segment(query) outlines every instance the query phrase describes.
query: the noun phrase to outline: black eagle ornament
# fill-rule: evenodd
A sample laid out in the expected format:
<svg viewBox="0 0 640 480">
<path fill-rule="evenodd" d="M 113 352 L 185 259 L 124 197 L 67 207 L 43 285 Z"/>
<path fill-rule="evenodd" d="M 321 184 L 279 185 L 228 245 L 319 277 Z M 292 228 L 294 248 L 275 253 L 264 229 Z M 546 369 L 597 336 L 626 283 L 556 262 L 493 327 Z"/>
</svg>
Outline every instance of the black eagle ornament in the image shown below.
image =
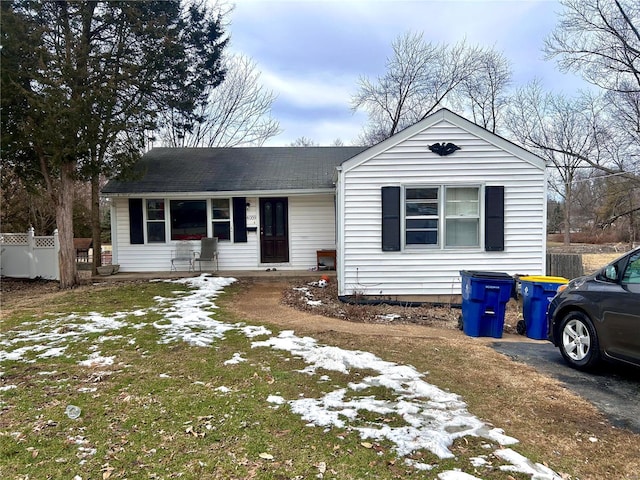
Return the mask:
<svg viewBox="0 0 640 480">
<path fill-rule="evenodd" d="M 457 150 L 460 150 L 460 147 L 450 142 L 448 143 L 443 142 L 441 143 L 436 143 L 428 147 L 431 151 L 441 156 L 445 156 L 451 154 Z"/>
</svg>

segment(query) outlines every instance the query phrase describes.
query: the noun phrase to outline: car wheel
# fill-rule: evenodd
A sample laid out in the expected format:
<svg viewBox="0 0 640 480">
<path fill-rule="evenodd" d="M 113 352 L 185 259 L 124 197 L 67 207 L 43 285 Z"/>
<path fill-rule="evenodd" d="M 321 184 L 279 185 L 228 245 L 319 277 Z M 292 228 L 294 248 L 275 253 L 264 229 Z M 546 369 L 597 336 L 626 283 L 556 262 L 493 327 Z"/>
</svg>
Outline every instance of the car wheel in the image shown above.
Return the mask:
<svg viewBox="0 0 640 480">
<path fill-rule="evenodd" d="M 596 332 L 590 319 L 586 315 L 581 312 L 571 312 L 563 318 L 560 327 L 560 343 L 559 347 L 562 355 L 567 362 L 572 366 L 579 369 L 588 369 L 594 367 L 600 360 L 599 344 Z"/>
</svg>

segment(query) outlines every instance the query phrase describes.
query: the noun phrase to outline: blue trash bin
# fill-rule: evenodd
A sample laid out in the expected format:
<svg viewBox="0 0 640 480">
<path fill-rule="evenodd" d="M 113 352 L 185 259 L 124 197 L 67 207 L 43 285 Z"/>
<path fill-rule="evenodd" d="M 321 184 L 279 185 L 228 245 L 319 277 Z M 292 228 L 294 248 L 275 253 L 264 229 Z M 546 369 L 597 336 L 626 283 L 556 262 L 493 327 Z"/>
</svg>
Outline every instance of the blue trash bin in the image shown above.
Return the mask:
<svg viewBox="0 0 640 480">
<path fill-rule="evenodd" d="M 470 271 L 461 271 L 462 283 L 462 329 L 466 335 L 477 337 L 487 336 L 498 338 L 502 337 L 504 325 L 506 305 L 514 293 L 515 281 L 510 275 L 502 272 Z"/>
<path fill-rule="evenodd" d="M 525 330 L 527 337 L 539 340 L 546 340 L 548 335 L 547 313 L 548 307 L 552 299 L 561 285 L 567 284 L 569 280 L 563 277 L 543 276 L 525 276 L 519 278 L 521 285 L 521 293 L 523 300 L 523 316 L 525 324 Z"/>
</svg>

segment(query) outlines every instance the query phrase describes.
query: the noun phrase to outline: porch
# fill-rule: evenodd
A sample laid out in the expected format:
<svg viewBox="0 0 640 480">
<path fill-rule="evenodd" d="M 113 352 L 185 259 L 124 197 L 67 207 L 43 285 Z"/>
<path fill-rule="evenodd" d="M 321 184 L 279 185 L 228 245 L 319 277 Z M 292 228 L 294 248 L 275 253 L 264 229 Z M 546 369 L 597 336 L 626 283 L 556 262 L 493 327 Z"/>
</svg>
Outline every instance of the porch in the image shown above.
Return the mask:
<svg viewBox="0 0 640 480">
<path fill-rule="evenodd" d="M 327 276 L 331 279 L 335 279 L 336 275 L 335 271 L 288 270 L 264 271 L 244 271 L 223 270 L 214 272 L 163 271 L 155 272 L 119 272 L 115 274 L 104 276 L 98 275 L 92 276 L 90 271 L 80 271 L 79 274 L 83 280 L 89 280 L 93 282 L 109 282 L 158 279 L 170 279 L 194 277 L 204 274 L 220 277 L 234 278 L 239 279 L 252 279 L 280 281 L 284 279 L 291 280 L 299 279 L 311 281 L 319 279 L 322 276 Z"/>
</svg>

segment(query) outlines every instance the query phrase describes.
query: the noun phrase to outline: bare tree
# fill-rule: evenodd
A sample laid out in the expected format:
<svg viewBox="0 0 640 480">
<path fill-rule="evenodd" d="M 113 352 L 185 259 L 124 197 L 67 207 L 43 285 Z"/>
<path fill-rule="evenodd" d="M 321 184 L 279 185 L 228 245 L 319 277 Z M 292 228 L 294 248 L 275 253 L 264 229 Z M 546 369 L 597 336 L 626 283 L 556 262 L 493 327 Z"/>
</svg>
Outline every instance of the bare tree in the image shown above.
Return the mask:
<svg viewBox="0 0 640 480">
<path fill-rule="evenodd" d="M 208 103 L 198 111 L 200 121 L 191 126 L 190 131 L 182 125 L 181 116 L 172 111 L 167 112 L 164 118 L 164 127 L 160 135 L 164 144 L 173 147 L 231 147 L 243 145 L 262 146 L 266 140 L 280 133 L 279 122 L 271 117 L 271 109 L 276 97 L 271 91 L 267 91 L 260 83 L 260 74 L 254 61 L 243 55 L 233 55 L 225 59 L 223 66 L 226 70 L 226 77 L 220 86 L 208 90 Z"/>
<path fill-rule="evenodd" d="M 545 42 L 545 50 L 549 58 L 556 58 L 560 67 L 565 71 L 573 71 L 581 73 L 587 81 L 605 90 L 624 92 L 640 92 L 640 35 L 638 31 L 640 19 L 640 8 L 635 0 L 560 0 L 565 9 L 560 14 L 561 20 L 552 34 Z"/>
<path fill-rule="evenodd" d="M 599 216 L 598 227 L 604 230 L 612 228 L 620 234 L 619 237 L 626 239 L 630 242 L 634 242 L 638 237 L 638 224 L 637 213 L 640 209 L 637 189 L 634 189 L 632 183 L 629 179 L 618 176 L 605 176 L 602 181 L 603 187 L 603 192 L 601 200 L 598 205 L 598 212 Z"/>
<path fill-rule="evenodd" d="M 571 101 L 562 96 L 544 92 L 539 82 L 535 81 L 517 90 L 512 99 L 506 117 L 506 124 L 515 139 L 524 146 L 532 150 L 555 167 L 555 176 L 551 177 L 550 186 L 564 201 L 564 244 L 570 244 L 571 221 L 571 210 L 573 203 L 573 191 L 578 171 L 588 166 L 584 159 L 598 157 L 598 140 L 601 135 L 596 126 L 598 121 L 592 116 L 592 103 L 578 100 Z"/>
<path fill-rule="evenodd" d="M 376 143 L 421 120 L 447 102 L 454 91 L 477 70 L 482 50 L 470 47 L 463 42 L 450 46 L 425 42 L 421 33 L 406 33 L 392 43 L 393 55 L 387 59 L 387 73 L 373 81 L 364 76 L 359 79 L 359 92 L 352 97 L 352 109 L 364 109 L 369 114 L 369 122 L 361 139 L 364 144 Z"/>
<path fill-rule="evenodd" d="M 496 133 L 500 125 L 503 112 L 507 104 L 508 90 L 511 84 L 512 72 L 510 63 L 504 55 L 493 50 L 479 52 L 477 62 L 477 69 L 470 75 L 463 80 L 457 92 L 456 98 L 461 110 L 470 112 L 475 123 L 492 132 Z"/>
<path fill-rule="evenodd" d="M 33 227 L 38 235 L 49 235 L 56 229 L 55 207 L 47 196 L 33 185 L 23 179 L 8 165 L 2 166 L 0 180 L 0 223 L 3 232 L 26 232 L 29 227 Z"/>
<path fill-rule="evenodd" d="M 628 138 L 619 140 L 628 144 L 628 155 L 634 158 L 633 167 L 637 169 L 640 149 L 640 7 L 637 0 L 560 0 L 564 8 L 560 15 L 561 20 L 552 34 L 545 42 L 545 50 L 549 58 L 555 58 L 563 71 L 573 71 L 581 74 L 585 80 L 605 91 L 609 114 L 608 121 L 618 127 L 620 133 Z"/>
<path fill-rule="evenodd" d="M 319 146 L 319 144 L 315 142 L 311 139 L 304 136 L 300 136 L 302 137 L 298 137 L 295 141 L 291 142 L 289 146 L 296 147 L 308 147 Z"/>
</svg>

